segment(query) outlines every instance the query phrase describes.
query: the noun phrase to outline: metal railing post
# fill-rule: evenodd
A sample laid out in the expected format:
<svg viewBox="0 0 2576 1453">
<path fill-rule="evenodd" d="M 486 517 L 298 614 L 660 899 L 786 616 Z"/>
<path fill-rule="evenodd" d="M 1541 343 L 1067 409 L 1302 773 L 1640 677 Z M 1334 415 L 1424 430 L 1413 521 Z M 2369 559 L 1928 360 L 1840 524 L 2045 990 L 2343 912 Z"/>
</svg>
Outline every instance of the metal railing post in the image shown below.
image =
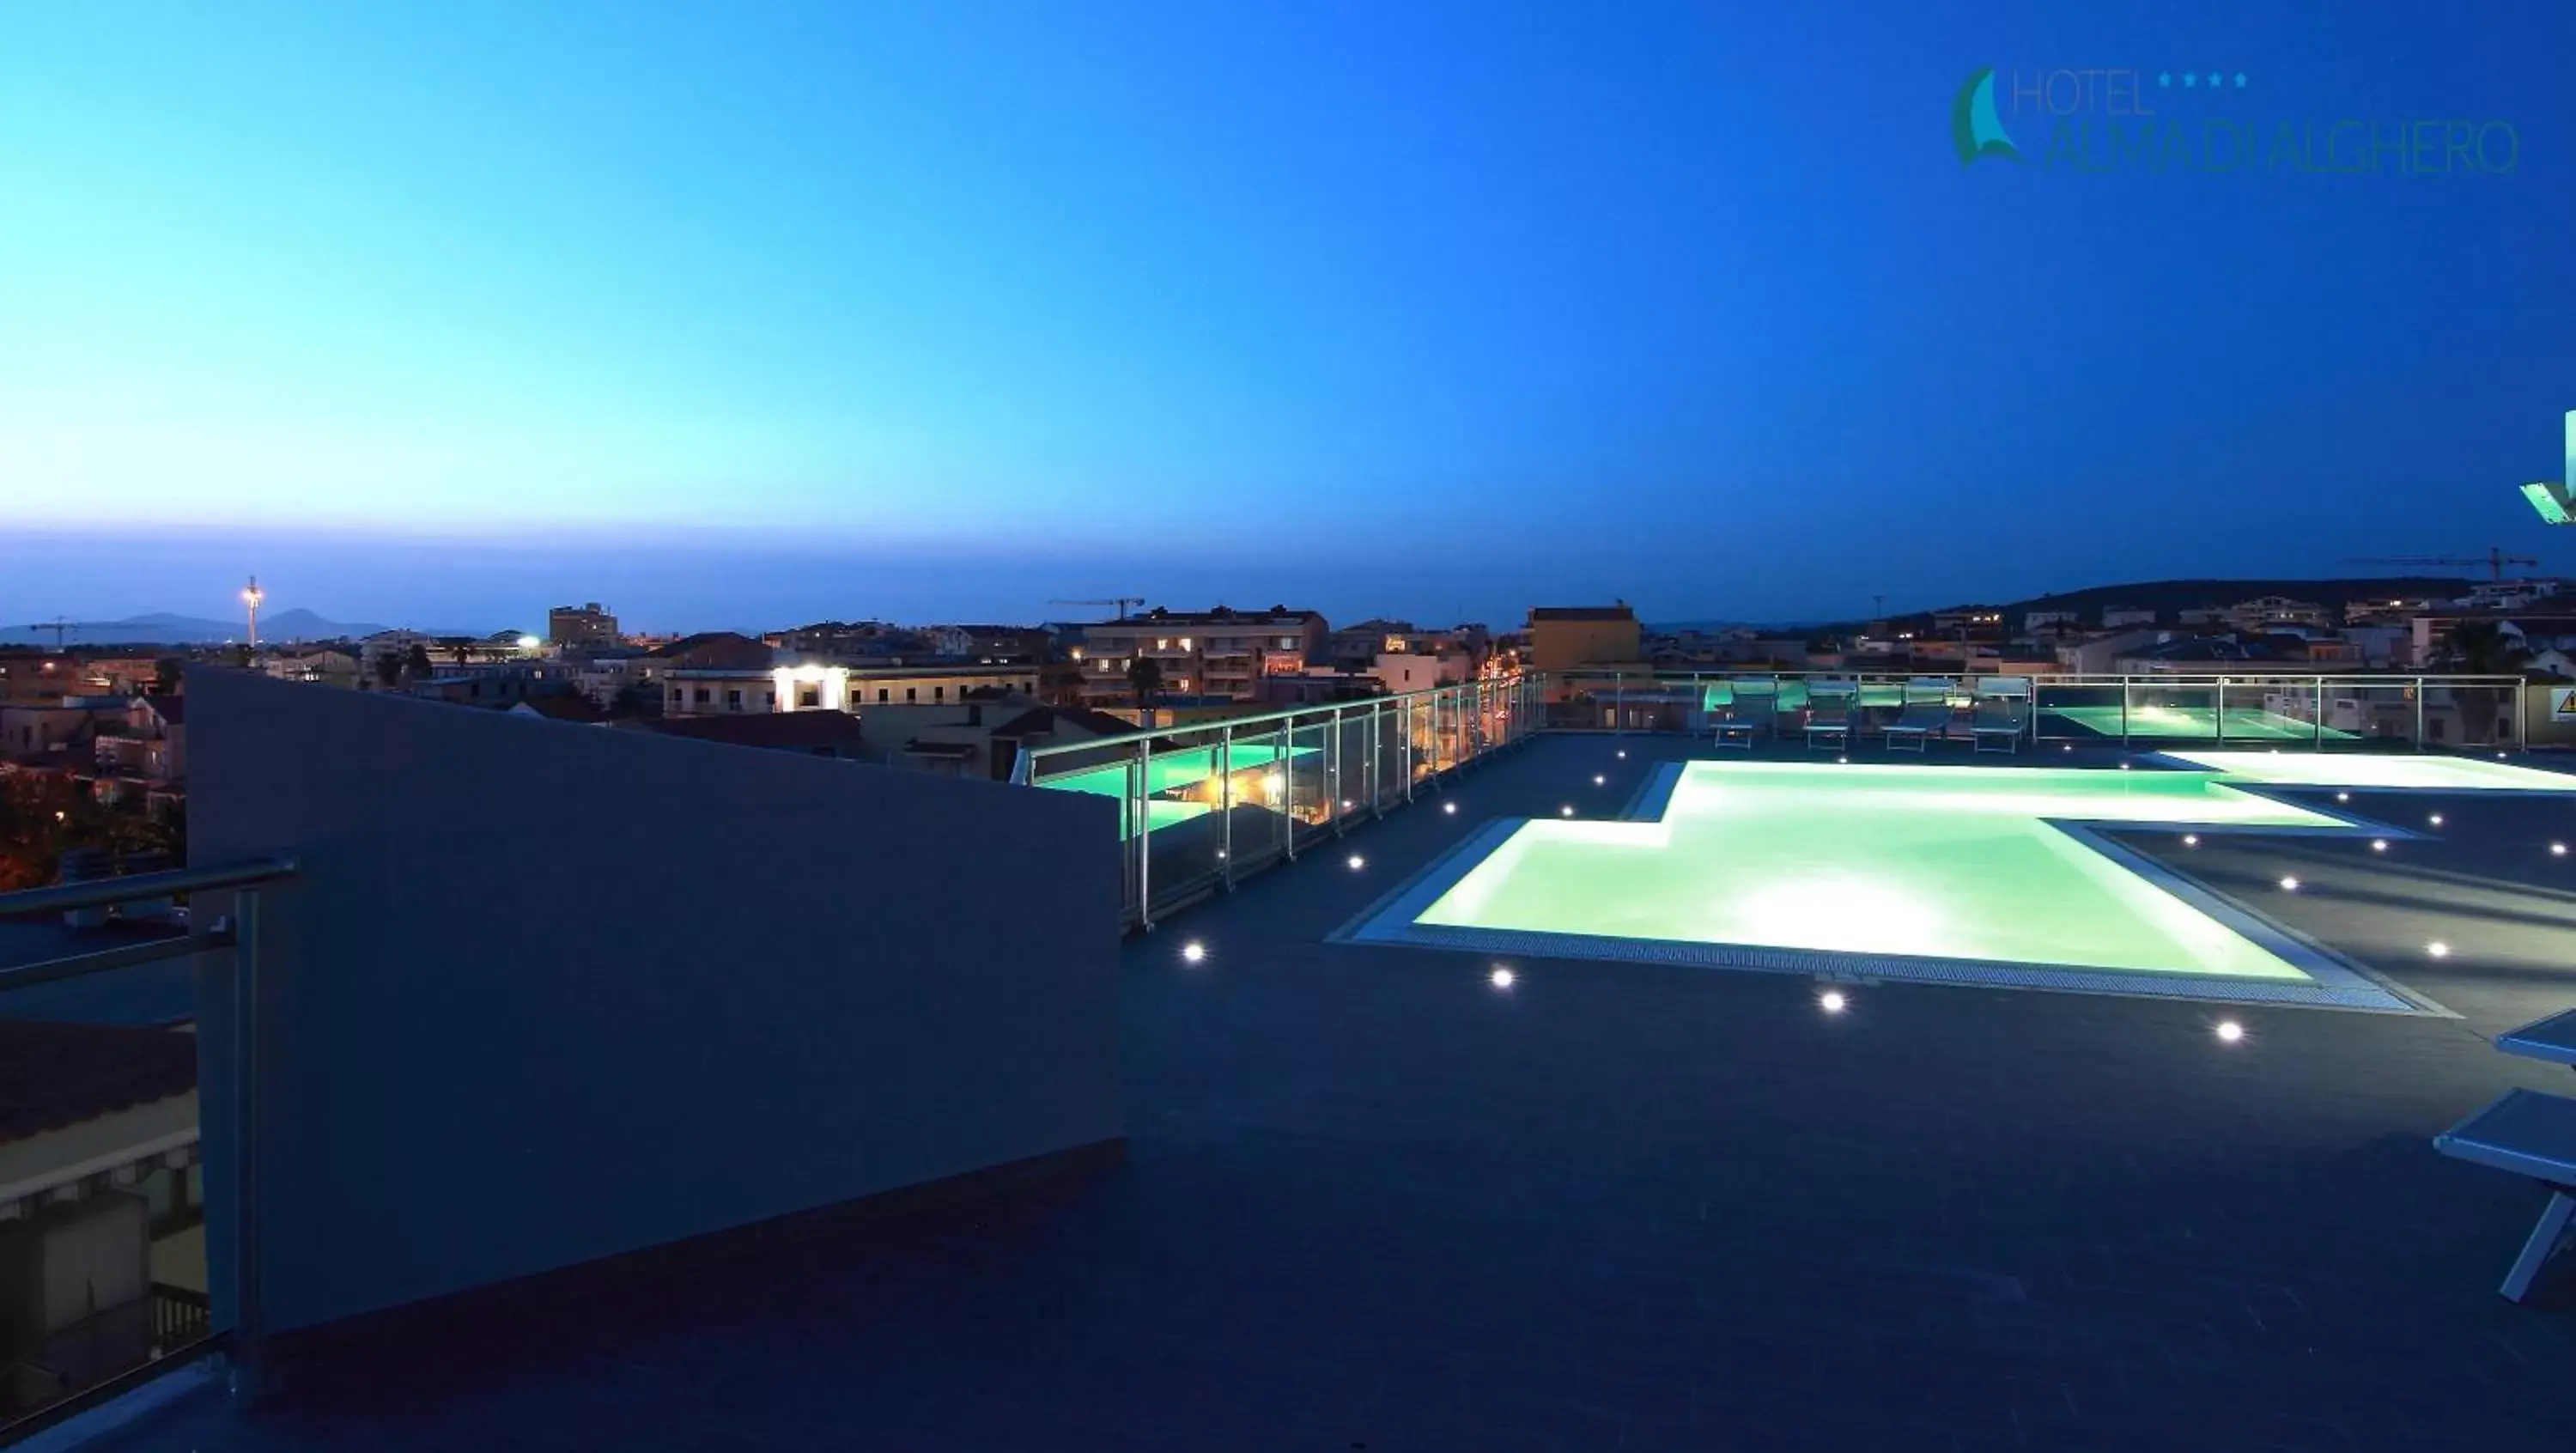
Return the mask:
<svg viewBox="0 0 2576 1453">
<path fill-rule="evenodd" d="M 2414 702 L 2413 750 L 2420 752 L 2424 750 L 2425 734 L 2425 692 L 2424 679 L 2420 676 L 2413 679 L 2412 693 Z"/>
<path fill-rule="evenodd" d="M 2124 749 L 2129 745 L 2131 733 L 2132 682 L 2125 674 L 2121 679 L 2121 726 L 2120 739 Z"/>
<path fill-rule="evenodd" d="M 1151 738 L 1138 741 L 1138 751 L 1134 760 L 1134 792 L 1131 800 L 1136 828 L 1139 917 L 1140 927 L 1149 932 L 1154 927 L 1151 906 L 1150 847 Z"/>
<path fill-rule="evenodd" d="M 1336 837 L 1343 835 L 1346 801 L 1343 795 L 1342 741 L 1343 723 L 1340 706 L 1334 706 L 1328 711 L 1325 768 L 1327 791 L 1327 811 Z"/>
<path fill-rule="evenodd" d="M 1381 704 L 1373 700 L 1369 708 L 1367 732 L 1368 748 L 1366 771 L 1367 795 L 1373 820 L 1383 820 L 1384 797 L 1382 759 L 1385 753 L 1385 730 Z"/>
<path fill-rule="evenodd" d="M 261 1159 L 263 1126 L 260 1065 L 263 985 L 259 974 L 262 894 L 258 887 L 244 887 L 235 892 L 233 912 L 235 990 L 232 1080 L 237 1165 L 234 1203 L 235 1310 L 230 1391 L 237 1406 L 249 1408 L 265 1397 L 267 1376 L 264 1266 L 261 1227 Z"/>
<path fill-rule="evenodd" d="M 2319 676 L 2314 683 L 2314 706 L 2312 726 L 2312 749 L 2321 751 L 2324 743 L 2324 717 L 2326 696 L 2323 677 Z"/>
<path fill-rule="evenodd" d="M 1232 772 L 1232 728 L 1230 724 L 1220 727 L 1220 735 L 1216 750 L 1218 754 L 1219 806 L 1221 819 L 1219 857 L 1221 864 L 1221 882 L 1228 891 L 1234 887 L 1233 838 L 1234 819 L 1231 788 Z"/>
<path fill-rule="evenodd" d="M 1274 737 L 1274 759 L 1280 784 L 1274 815 L 1281 826 L 1281 852 L 1286 861 L 1294 862 L 1295 858 L 1295 824 L 1293 816 L 1294 790 L 1294 719 L 1292 715 L 1280 723 L 1280 728 Z"/>
<path fill-rule="evenodd" d="M 1414 798 L 1413 743 L 1418 718 L 1413 703 L 1409 700 L 1404 703 L 1402 728 L 1399 740 L 1399 763 L 1402 775 L 1404 800 L 1409 804 Z"/>
</svg>

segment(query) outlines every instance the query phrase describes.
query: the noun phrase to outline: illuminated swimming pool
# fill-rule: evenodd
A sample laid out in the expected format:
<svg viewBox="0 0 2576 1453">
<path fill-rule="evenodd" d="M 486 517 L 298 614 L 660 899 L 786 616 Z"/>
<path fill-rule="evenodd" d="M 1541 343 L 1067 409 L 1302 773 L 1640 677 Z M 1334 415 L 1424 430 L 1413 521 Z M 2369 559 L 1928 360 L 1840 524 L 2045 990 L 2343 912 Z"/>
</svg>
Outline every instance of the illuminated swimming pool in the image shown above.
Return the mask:
<svg viewBox="0 0 2576 1453">
<path fill-rule="evenodd" d="M 2220 773 L 2228 780 L 2254 784 L 2305 787 L 2340 787 L 2376 791 L 2497 792 L 2566 794 L 2576 789 L 2576 777 L 2477 757 L 2426 755 L 2347 755 L 2293 752 L 2166 750 L 2159 757 Z"/>
<path fill-rule="evenodd" d="M 2041 715 L 2075 725 L 2098 736 L 2156 739 L 2217 739 L 2222 735 L 2219 711 L 2207 706 L 2136 704 L 2124 710 L 2120 705 L 2073 705 L 2044 707 Z M 2236 739 L 2307 742 L 2356 740 L 2357 734 L 2266 709 L 2231 706 L 2224 713 L 2224 736 Z"/>
<path fill-rule="evenodd" d="M 1697 762 L 1669 765 L 1629 819 L 1498 821 L 1342 932 L 1347 940 L 1558 956 L 1648 959 L 1727 967 L 2410 1011 L 2424 1007 L 2320 948 L 2102 835 L 2099 828 L 2390 836 L 2403 833 L 2259 790 L 2262 782 L 2326 786 L 2335 775 L 2461 788 L 2472 780 L 2495 786 L 2489 763 L 2427 758 L 2410 770 L 2399 759 L 2210 753 L 2228 772 Z M 2522 771 L 2562 791 L 2571 779 Z"/>
</svg>

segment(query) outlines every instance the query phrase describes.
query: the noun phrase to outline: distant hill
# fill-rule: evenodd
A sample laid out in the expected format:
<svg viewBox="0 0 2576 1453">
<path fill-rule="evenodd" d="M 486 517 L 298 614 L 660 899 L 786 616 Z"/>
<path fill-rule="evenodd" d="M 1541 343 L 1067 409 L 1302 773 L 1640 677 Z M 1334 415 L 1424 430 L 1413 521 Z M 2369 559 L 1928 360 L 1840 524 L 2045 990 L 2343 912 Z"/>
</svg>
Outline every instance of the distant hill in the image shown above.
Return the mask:
<svg viewBox="0 0 2576 1453">
<path fill-rule="evenodd" d="M 2045 595 L 2003 605 L 2008 613 L 2032 610 L 2074 610 L 2090 613 L 2106 606 L 2133 606 L 2168 613 L 2194 607 L 2227 606 L 2265 596 L 2278 596 L 2339 609 L 2350 602 L 2378 599 L 2451 599 L 2467 594 L 2474 582 L 2452 577 L 2387 576 L 2319 579 L 2188 579 L 2118 584 Z"/>
<path fill-rule="evenodd" d="M 64 632 L 62 643 L 75 646 L 216 644 L 242 638 L 244 623 L 239 620 L 219 620 L 160 612 L 109 622 L 72 622 Z M 373 623 L 331 621 L 309 610 L 299 608 L 263 614 L 260 630 L 263 643 L 361 637 L 387 628 Z M 0 628 L 0 643 L 55 645 L 55 631 L 49 627 L 23 624 Z M 467 634 L 460 632 L 429 632 L 433 634 Z"/>
</svg>

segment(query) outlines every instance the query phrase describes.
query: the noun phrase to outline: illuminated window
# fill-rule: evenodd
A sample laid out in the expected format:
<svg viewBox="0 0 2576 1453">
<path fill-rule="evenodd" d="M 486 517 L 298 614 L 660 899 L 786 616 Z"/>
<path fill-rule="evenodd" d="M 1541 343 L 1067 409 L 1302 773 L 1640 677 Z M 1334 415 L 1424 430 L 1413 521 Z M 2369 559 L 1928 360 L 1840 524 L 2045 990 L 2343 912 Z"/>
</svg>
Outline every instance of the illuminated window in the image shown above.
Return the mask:
<svg viewBox="0 0 2576 1453">
<path fill-rule="evenodd" d="M 1185 651 L 1192 649 L 1192 638 L 1184 637 L 1179 639 L 1179 648 Z"/>
</svg>

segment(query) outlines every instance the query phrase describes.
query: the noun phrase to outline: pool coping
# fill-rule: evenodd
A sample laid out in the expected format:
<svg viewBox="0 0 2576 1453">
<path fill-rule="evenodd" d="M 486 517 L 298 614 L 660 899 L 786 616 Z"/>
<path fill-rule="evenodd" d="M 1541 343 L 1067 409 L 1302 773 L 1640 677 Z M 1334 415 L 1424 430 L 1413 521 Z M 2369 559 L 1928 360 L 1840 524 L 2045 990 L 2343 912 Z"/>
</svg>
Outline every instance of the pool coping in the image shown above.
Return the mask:
<svg viewBox="0 0 2576 1453">
<path fill-rule="evenodd" d="M 1326 941 L 1534 957 L 1676 964 L 1739 971 L 1802 975 L 1839 982 L 1893 981 L 2455 1018 L 2450 1009 L 2115 838 L 2125 832 L 2419 839 L 2423 834 L 2262 789 L 2279 785 L 2228 783 L 2235 790 L 2335 820 L 2332 826 L 2168 823 L 2107 828 L 2089 819 L 2037 819 L 2308 975 L 2306 982 L 2195 973 L 2158 973 L 1966 958 L 1852 953 L 1761 945 L 1420 924 L 1417 918 L 1526 824 L 1560 819 L 1502 816 L 1482 825 L 1326 935 Z M 1610 821 L 1658 822 L 1686 768 L 1691 760 L 1661 762 L 1621 809 Z M 2545 789 L 2511 789 L 2526 795 L 2576 795 Z M 2176 761 L 2175 768 L 2205 772 L 2213 769 Z M 2336 790 L 2299 783 L 2300 792 Z"/>
</svg>

